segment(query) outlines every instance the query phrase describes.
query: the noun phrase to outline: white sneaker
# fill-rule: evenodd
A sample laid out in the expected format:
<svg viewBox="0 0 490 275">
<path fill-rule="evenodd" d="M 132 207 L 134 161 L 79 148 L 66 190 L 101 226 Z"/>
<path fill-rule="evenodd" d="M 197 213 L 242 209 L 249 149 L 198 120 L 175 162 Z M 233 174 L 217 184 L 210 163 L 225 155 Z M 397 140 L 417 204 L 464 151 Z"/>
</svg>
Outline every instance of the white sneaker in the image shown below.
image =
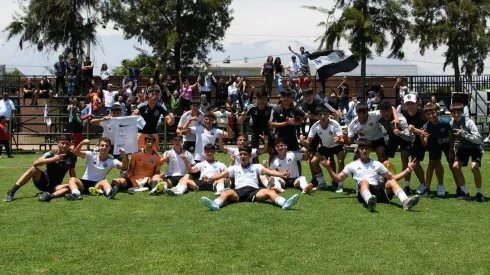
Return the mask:
<svg viewBox="0 0 490 275">
<path fill-rule="evenodd" d="M 339 193 L 343 193 L 343 183 L 339 183 L 337 187 L 337 190 L 334 192 Z"/>
<path fill-rule="evenodd" d="M 446 193 L 444 185 L 438 185 L 437 190 L 437 196 L 443 197 L 447 194 Z"/>
<path fill-rule="evenodd" d="M 421 183 L 417 189 L 417 194 L 422 194 L 425 190 L 425 185 Z"/>
</svg>

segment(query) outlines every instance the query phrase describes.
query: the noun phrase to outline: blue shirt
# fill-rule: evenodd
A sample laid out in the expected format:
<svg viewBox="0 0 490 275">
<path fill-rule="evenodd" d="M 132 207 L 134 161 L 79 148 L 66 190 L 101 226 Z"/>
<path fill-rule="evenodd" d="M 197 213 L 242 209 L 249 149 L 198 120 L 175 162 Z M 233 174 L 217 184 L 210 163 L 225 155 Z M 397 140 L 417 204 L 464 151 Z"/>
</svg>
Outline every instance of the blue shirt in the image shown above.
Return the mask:
<svg viewBox="0 0 490 275">
<path fill-rule="evenodd" d="M 433 146 L 439 147 L 440 143 L 439 145 L 438 139 L 443 139 L 447 140 L 443 143 L 449 143 L 449 132 L 451 131 L 451 127 L 450 122 L 448 119 L 444 118 L 440 118 L 439 124 L 434 124 L 429 121 L 423 126 L 430 135 L 428 143 L 428 148 L 430 151 L 430 147 Z"/>
</svg>

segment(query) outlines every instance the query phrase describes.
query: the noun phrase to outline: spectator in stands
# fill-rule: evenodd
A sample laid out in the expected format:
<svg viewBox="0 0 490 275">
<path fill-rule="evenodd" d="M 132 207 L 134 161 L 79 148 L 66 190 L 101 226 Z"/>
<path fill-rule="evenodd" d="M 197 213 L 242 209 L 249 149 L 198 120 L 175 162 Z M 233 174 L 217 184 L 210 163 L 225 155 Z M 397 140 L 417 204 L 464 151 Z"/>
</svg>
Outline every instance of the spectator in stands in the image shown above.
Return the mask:
<svg viewBox="0 0 490 275">
<path fill-rule="evenodd" d="M 384 100 L 385 96 L 384 87 L 384 85 L 380 85 L 380 88 L 378 94 L 379 92 L 380 99 L 381 101 Z"/>
<path fill-rule="evenodd" d="M 300 67 L 299 63 L 296 60 L 296 56 L 293 55 L 291 58 L 291 60 L 288 65 L 287 69 L 289 72 L 289 77 L 292 78 L 297 78 L 299 77 Z"/>
<path fill-rule="evenodd" d="M 244 100 L 244 95 L 248 94 L 247 93 L 247 82 L 245 77 L 237 77 L 237 95 L 238 95 L 237 99 L 239 104 L 240 110 L 243 110 L 245 105 Z"/>
<path fill-rule="evenodd" d="M 368 99 L 367 103 L 368 105 L 369 111 L 373 111 L 378 110 L 378 106 L 380 102 L 380 100 L 379 93 L 374 93 L 373 97 Z"/>
<path fill-rule="evenodd" d="M 131 96 L 126 102 L 126 109 L 127 107 L 126 113 L 130 114 L 134 112 L 136 110 L 139 103 L 138 102 L 138 97 L 134 96 Z"/>
<path fill-rule="evenodd" d="M 88 93 L 88 97 L 87 97 L 92 107 L 92 112 L 94 115 L 98 115 L 102 105 L 102 102 L 100 96 L 99 89 L 95 90 L 93 88 L 89 88 Z"/>
<path fill-rule="evenodd" d="M 207 98 L 207 102 L 211 103 L 211 98 L 212 84 L 213 80 L 212 79 L 212 72 L 208 72 L 208 68 L 204 68 L 201 78 L 203 78 L 203 85 L 199 87 L 200 89 L 200 93 L 201 95 L 205 95 Z"/>
<path fill-rule="evenodd" d="M 138 85 L 138 81 L 140 73 L 145 67 L 141 68 L 133 67 L 129 66 L 127 60 L 123 60 L 123 62 L 122 63 L 125 68 L 128 68 L 128 72 L 127 79 L 132 82 L 135 90 L 137 89 Z"/>
<path fill-rule="evenodd" d="M 346 120 L 349 122 L 353 120 L 357 117 L 356 111 L 356 107 L 358 103 L 358 101 L 357 94 L 352 94 L 351 97 L 351 101 L 349 102 L 348 109 L 346 116 Z"/>
<path fill-rule="evenodd" d="M 179 93 L 178 91 L 174 91 L 173 95 L 171 99 L 171 107 L 172 111 L 177 109 L 178 105 L 179 105 L 180 97 Z"/>
<path fill-rule="evenodd" d="M 309 76 L 311 76 L 308 57 L 309 56 L 309 52 L 305 51 L 304 47 L 300 47 L 300 54 L 299 54 L 295 52 L 291 49 L 291 46 L 288 46 L 289 51 L 298 57 L 300 64 L 300 71 L 301 71 Z"/>
<path fill-rule="evenodd" d="M 417 101 L 417 107 L 421 110 L 423 110 L 425 105 L 424 101 L 420 96 Z"/>
<path fill-rule="evenodd" d="M 70 63 L 67 68 L 68 80 L 68 96 L 71 96 L 75 94 L 76 88 L 76 79 L 78 74 L 79 68 L 77 64 L 75 63 L 77 62 L 76 58 L 72 57 L 70 59 Z"/>
<path fill-rule="evenodd" d="M 109 79 L 110 75 L 110 71 L 108 69 L 107 64 L 104 63 L 101 68 L 100 72 L 101 84 L 102 90 L 104 91 L 108 89 Z"/>
<path fill-rule="evenodd" d="M 182 114 L 185 111 L 190 110 L 191 101 L 192 97 L 192 91 L 197 87 L 200 80 L 199 76 L 197 80 L 193 85 L 190 85 L 188 78 L 185 78 L 183 83 L 182 78 L 181 71 L 179 71 L 180 94 L 179 103 L 177 110 L 178 114 Z"/>
<path fill-rule="evenodd" d="M 83 139 L 82 132 L 83 134 L 83 121 L 94 116 L 93 114 L 87 114 L 83 117 L 81 117 L 81 112 L 79 107 L 75 105 L 70 108 L 70 112 L 71 122 L 70 128 L 72 139 L 73 144 L 73 148 L 74 150 Z M 75 100 L 73 103 L 76 103 L 76 97 Z"/>
<path fill-rule="evenodd" d="M 267 94 L 269 98 L 272 94 L 272 86 L 274 69 L 273 58 L 272 56 L 268 56 L 266 63 L 264 63 L 260 73 L 263 78 L 263 82 L 262 86 L 265 87 L 266 94 Z"/>
<path fill-rule="evenodd" d="M 326 92 L 327 91 L 321 90 L 320 91 L 320 92 L 315 95 L 315 99 L 318 103 L 322 105 L 328 102 L 328 96 Z"/>
<path fill-rule="evenodd" d="M 211 106 L 209 102 L 207 101 L 208 99 L 206 95 L 205 94 L 201 94 L 200 99 L 200 106 L 199 111 L 203 113 L 204 114 L 209 113 L 207 112 L 211 111 Z"/>
<path fill-rule="evenodd" d="M 52 86 L 46 76 L 43 76 L 38 86 L 38 91 L 37 89 L 34 93 L 34 97 L 33 102 L 34 100 L 34 105 L 38 105 L 37 99 L 39 98 L 43 99 L 48 98 L 48 102 L 51 103 L 53 95 Z"/>
<path fill-rule="evenodd" d="M 55 91 L 58 95 L 59 91 L 59 86 L 61 85 L 62 90 L 61 95 L 65 94 L 66 90 L 65 89 L 65 78 L 68 66 L 68 64 L 63 55 L 59 55 L 59 61 L 54 64 L 54 68 L 56 79 L 56 84 Z"/>
<path fill-rule="evenodd" d="M 104 98 L 104 115 L 108 115 L 113 104 L 115 103 L 116 99 L 116 94 L 117 96 L 119 92 L 118 91 L 113 89 L 113 85 L 109 83 L 108 85 L 107 83 L 107 90 L 103 90 Z"/>
<path fill-rule="evenodd" d="M 175 80 L 173 80 L 171 76 L 168 76 L 165 80 L 162 73 L 161 75 L 160 73 L 157 83 L 158 84 L 160 85 L 160 89 L 162 92 L 161 96 L 161 100 L 163 103 L 167 108 L 171 106 L 172 100 L 172 94 L 176 91 L 178 90 L 177 83 Z"/>
<path fill-rule="evenodd" d="M 342 81 L 338 87 L 339 91 L 340 91 L 339 100 L 339 110 L 342 112 L 346 112 L 348 111 L 349 97 L 349 86 L 347 82 L 347 76 L 344 76 Z"/>
<path fill-rule="evenodd" d="M 83 78 L 82 83 L 83 88 L 89 88 L 92 86 L 93 70 L 94 65 L 92 61 L 90 60 L 90 56 L 86 56 L 86 58 L 82 65 L 82 74 Z"/>
<path fill-rule="evenodd" d="M 136 96 L 137 88 L 138 87 L 134 85 L 133 81 L 129 80 L 129 77 L 125 76 L 124 77 L 122 83 L 122 84 L 124 91 L 124 93 L 123 91 L 125 97 L 128 98 L 132 96 Z"/>
<path fill-rule="evenodd" d="M 280 57 L 276 57 L 276 58 L 274 61 L 274 72 L 273 74 L 275 82 L 277 94 L 280 94 L 282 91 L 283 87 L 282 80 L 282 76 L 284 72 L 284 68 L 281 62 L 281 61 Z"/>
<path fill-rule="evenodd" d="M 215 105 L 218 109 L 219 108 L 226 105 L 226 103 L 228 96 L 228 90 L 229 86 L 233 84 L 234 80 L 233 82 L 231 75 L 229 78 L 229 82 L 225 82 L 223 77 L 219 77 L 219 79 L 217 82 L 213 75 L 212 81 L 213 79 L 213 85 L 215 85 L 216 89 L 216 98 Z"/>
<path fill-rule="evenodd" d="M 228 96 L 226 102 L 231 106 L 236 106 L 236 102 L 238 98 L 238 85 L 241 84 L 240 81 L 241 80 L 240 77 L 235 77 L 235 75 L 232 75 L 231 78 L 232 83 L 228 87 Z"/>
<path fill-rule="evenodd" d="M 33 95 L 36 90 L 35 86 L 32 82 L 32 78 L 28 78 L 26 83 L 23 88 L 22 99 L 23 97 L 23 105 L 25 105 L 25 102 L 27 98 L 31 98 L 31 106 L 34 105 Z"/>
<path fill-rule="evenodd" d="M 435 96 L 431 96 L 429 103 L 433 104 L 436 108 L 437 115 L 439 115 L 441 111 L 441 109 L 440 105 L 437 101 L 436 97 Z"/>
<path fill-rule="evenodd" d="M 395 91 L 396 106 L 398 106 L 400 103 L 400 88 L 404 86 L 403 82 L 403 78 L 399 76 L 398 76 L 394 85 L 393 88 Z"/>
<path fill-rule="evenodd" d="M 162 90 L 159 85 L 158 85 L 153 77 L 150 77 L 146 88 L 144 94 L 144 99 L 146 99 L 148 95 L 150 90 L 157 90 L 161 95 Z M 158 103 L 162 104 L 161 96 L 158 100 Z"/>
<path fill-rule="evenodd" d="M 0 159 L 1 157 L 2 151 L 2 147 L 5 147 L 5 150 L 9 159 L 14 157 L 11 155 L 10 140 L 10 136 L 9 127 L 7 123 L 6 117 L 4 115 L 0 115 Z"/>
</svg>

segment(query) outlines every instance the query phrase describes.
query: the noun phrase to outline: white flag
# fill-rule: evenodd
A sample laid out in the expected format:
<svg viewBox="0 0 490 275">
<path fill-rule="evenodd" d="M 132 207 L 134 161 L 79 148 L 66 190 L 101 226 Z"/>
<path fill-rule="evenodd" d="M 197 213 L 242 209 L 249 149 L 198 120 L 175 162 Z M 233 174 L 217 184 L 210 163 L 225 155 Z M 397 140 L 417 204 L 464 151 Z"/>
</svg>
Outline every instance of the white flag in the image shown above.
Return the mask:
<svg viewBox="0 0 490 275">
<path fill-rule="evenodd" d="M 52 123 L 51 122 L 51 119 L 49 117 L 48 107 L 47 102 L 45 102 L 44 117 L 44 123 L 46 123 L 49 127 Z"/>
</svg>

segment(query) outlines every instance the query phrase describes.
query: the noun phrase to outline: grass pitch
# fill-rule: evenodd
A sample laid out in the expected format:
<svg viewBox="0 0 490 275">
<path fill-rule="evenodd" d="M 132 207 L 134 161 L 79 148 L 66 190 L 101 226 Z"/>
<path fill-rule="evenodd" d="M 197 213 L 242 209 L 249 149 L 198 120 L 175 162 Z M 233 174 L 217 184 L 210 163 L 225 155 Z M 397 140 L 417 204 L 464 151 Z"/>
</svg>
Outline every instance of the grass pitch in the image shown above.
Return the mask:
<svg viewBox="0 0 490 275">
<path fill-rule="evenodd" d="M 119 193 L 113 202 L 101 197 L 84 196 L 83 201 L 67 201 L 62 198 L 46 203 L 38 202 L 34 195 L 38 192 L 31 182 L 18 191 L 12 203 L 0 203 L 0 265 L 3 273 L 128 273 L 259 274 L 344 274 L 348 273 L 379 274 L 488 274 L 490 269 L 489 202 L 458 201 L 451 197 L 422 199 L 412 212 L 403 211 L 396 197 L 391 205 L 378 204 L 376 213 L 371 213 L 356 201 L 353 182 L 350 177 L 345 184 L 346 193 L 320 192 L 301 196 L 299 203 L 290 212 L 268 203 L 244 203 L 228 205 L 217 212 L 208 211 L 199 201 L 200 196 L 214 197 L 212 192 L 194 192 L 181 197 L 151 197 L 146 193 Z M 16 155 L 15 159 L 0 158 L 0 192 L 3 197 L 18 178 L 39 155 Z M 482 171 L 484 192 L 488 197 L 489 161 L 484 158 Z M 447 192 L 455 194 L 454 182 L 446 167 L 445 181 Z M 470 193 L 474 195 L 475 189 L 471 172 L 465 168 L 464 173 Z M 76 172 L 81 178 L 86 161 L 79 159 Z M 228 165 L 230 159 L 223 154 L 218 154 L 216 158 Z M 305 162 L 302 167 L 305 176 L 312 178 Z M 393 162 L 400 172 L 401 166 L 398 154 Z M 300 190 L 287 190 L 283 196 L 288 197 Z M 119 175 L 114 169 L 107 178 L 111 179 Z M 419 185 L 413 174 L 412 189 Z M 353 157 L 349 153 L 347 163 Z M 432 190 L 437 186 L 433 181 Z"/>
</svg>

